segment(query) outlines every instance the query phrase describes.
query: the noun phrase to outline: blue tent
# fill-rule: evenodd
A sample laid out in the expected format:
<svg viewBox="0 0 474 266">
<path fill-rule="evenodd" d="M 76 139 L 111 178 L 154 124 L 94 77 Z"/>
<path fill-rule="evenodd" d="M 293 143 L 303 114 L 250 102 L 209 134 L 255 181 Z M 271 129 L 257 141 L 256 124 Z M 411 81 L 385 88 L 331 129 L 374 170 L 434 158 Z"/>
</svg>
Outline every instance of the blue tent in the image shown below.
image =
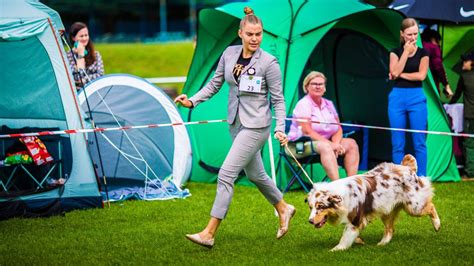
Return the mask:
<svg viewBox="0 0 474 266">
<path fill-rule="evenodd" d="M 0 61 L 0 118 L 1 134 L 50 130 L 59 130 L 83 128 L 79 105 L 76 100 L 74 87 L 65 52 L 61 43 L 59 31 L 64 29 L 58 14 L 37 1 L 20 1 L 0 0 L 0 51 L 2 59 Z M 87 150 L 87 143 L 84 134 L 54 136 L 52 137 L 40 137 L 55 160 L 50 164 L 41 166 L 29 165 L 1 165 L 0 170 L 0 219 L 15 216 L 35 216 L 50 215 L 77 208 L 99 207 L 103 205 L 91 159 Z M 0 159 L 5 156 L 5 152 L 16 144 L 17 139 L 4 138 L 0 140 Z"/>
<path fill-rule="evenodd" d="M 179 123 L 183 121 L 174 103 L 163 91 L 141 78 L 129 75 L 117 74 L 104 76 L 89 83 L 79 95 L 79 101 L 86 114 L 86 120 L 91 120 L 96 127 L 104 128 L 130 126 L 137 126 L 142 128 L 134 128 L 127 130 L 107 131 L 96 135 L 89 134 L 89 140 L 92 157 L 98 168 L 99 175 L 104 174 L 107 180 L 110 201 L 132 198 L 150 200 L 187 197 L 190 192 L 179 189 L 188 179 L 191 167 L 191 146 L 188 134 L 185 126 L 165 126 L 141 127 L 147 125 L 157 125 Z M 105 186 L 102 191 L 106 190 Z"/>
</svg>

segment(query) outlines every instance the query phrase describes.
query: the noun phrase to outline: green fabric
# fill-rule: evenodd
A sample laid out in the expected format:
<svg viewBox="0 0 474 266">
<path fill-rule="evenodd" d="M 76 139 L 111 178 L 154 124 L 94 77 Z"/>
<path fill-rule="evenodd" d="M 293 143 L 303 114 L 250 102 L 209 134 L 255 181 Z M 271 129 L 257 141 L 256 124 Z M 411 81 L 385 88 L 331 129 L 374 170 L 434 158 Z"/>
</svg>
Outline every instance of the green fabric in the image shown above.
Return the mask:
<svg viewBox="0 0 474 266">
<path fill-rule="evenodd" d="M 244 6 L 250 6 L 263 21 L 264 35 L 261 47 L 279 60 L 283 75 L 284 94 L 286 102 L 287 114 L 291 114 L 294 107 L 303 94 L 301 87 L 304 76 L 311 70 L 323 71 L 328 77 L 326 97 L 332 100 L 336 105 L 343 121 L 355 121 L 370 125 L 388 127 L 387 104 L 389 92 L 393 84 L 388 81 L 388 64 L 389 50 L 399 45 L 399 26 L 403 17 L 396 11 L 385 9 L 376 9 L 359 1 L 336 0 L 295 1 L 277 0 L 279 1 L 252 1 L 245 3 L 233 3 L 214 9 L 203 10 L 199 15 L 198 40 L 194 57 L 183 92 L 193 96 L 212 76 L 219 58 L 227 46 L 240 43 L 237 34 Z M 231 143 L 227 125 L 223 124 L 193 126 L 189 129 L 195 157 L 191 180 L 203 182 L 215 182 L 217 176 L 215 172 L 209 171 L 210 167 L 215 170 L 221 165 L 230 147 Z M 428 146 L 428 175 L 435 181 L 456 181 L 460 179 L 452 154 L 452 141 L 448 136 L 430 135 L 427 140 Z M 220 92 L 194 110 L 181 109 L 183 116 L 193 121 L 226 118 L 228 88 L 225 84 Z M 429 130 L 450 132 L 449 125 L 437 96 L 432 80 L 428 79 L 424 84 L 429 113 Z M 389 131 L 370 130 L 369 145 L 369 159 L 375 162 L 391 161 L 391 148 Z M 267 172 L 270 174 L 269 152 L 267 145 L 261 150 Z M 321 167 L 314 167 L 312 175 L 314 180 L 319 180 L 326 175 Z M 280 187 L 285 187 L 291 177 L 285 170 L 279 182 Z M 272 143 L 275 160 L 278 161 L 279 143 L 274 139 Z M 239 183 L 250 184 L 246 178 L 239 178 Z"/>
<path fill-rule="evenodd" d="M 469 51 L 474 50 L 474 25 L 450 25 L 452 24 L 444 26 L 443 41 L 443 63 L 445 67 L 448 78 L 448 81 L 453 91 L 455 91 L 459 77 L 459 73 L 452 68 L 458 63 L 458 72 L 460 65 L 460 55 L 461 55 Z M 462 103 L 462 100 L 458 101 Z"/>
</svg>

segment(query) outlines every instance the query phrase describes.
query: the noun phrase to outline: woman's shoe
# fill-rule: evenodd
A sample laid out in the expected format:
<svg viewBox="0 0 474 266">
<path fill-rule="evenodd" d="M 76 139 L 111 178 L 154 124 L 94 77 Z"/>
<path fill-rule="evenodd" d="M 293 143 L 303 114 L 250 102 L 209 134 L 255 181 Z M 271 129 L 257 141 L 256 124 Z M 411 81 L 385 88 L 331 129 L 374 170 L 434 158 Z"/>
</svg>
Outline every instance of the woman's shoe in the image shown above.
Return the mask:
<svg viewBox="0 0 474 266">
<path fill-rule="evenodd" d="M 278 229 L 276 238 L 279 239 L 280 239 L 288 232 L 289 228 L 290 221 L 295 214 L 296 210 L 295 207 L 289 204 L 288 203 L 287 209 L 284 215 L 284 225 Z"/>
<path fill-rule="evenodd" d="M 195 243 L 199 245 L 203 246 L 207 248 L 212 248 L 214 244 L 214 238 L 207 240 L 202 239 L 199 234 L 186 234 L 186 238 Z"/>
</svg>

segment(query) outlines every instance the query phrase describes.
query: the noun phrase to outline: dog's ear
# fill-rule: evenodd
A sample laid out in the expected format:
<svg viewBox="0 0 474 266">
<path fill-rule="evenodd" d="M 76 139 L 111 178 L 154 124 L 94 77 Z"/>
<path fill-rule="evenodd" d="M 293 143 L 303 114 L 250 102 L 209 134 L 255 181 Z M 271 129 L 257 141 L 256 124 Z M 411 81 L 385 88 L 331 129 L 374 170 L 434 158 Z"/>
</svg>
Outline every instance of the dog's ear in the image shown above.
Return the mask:
<svg viewBox="0 0 474 266">
<path fill-rule="evenodd" d="M 332 195 L 328 197 L 329 202 L 330 202 L 336 205 L 342 201 L 342 198 L 338 195 Z"/>
<path fill-rule="evenodd" d="M 401 165 L 403 165 L 409 167 L 411 171 L 415 172 L 416 174 L 417 170 L 417 163 L 416 158 L 409 154 L 406 154 L 403 159 L 401 163 Z"/>
</svg>

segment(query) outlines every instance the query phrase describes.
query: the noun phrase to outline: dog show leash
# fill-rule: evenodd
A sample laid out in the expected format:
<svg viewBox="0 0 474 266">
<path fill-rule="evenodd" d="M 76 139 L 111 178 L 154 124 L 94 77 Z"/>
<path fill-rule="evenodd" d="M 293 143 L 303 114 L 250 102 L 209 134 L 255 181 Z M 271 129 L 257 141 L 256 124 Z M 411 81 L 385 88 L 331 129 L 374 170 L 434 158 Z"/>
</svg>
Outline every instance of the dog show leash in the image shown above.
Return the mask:
<svg viewBox="0 0 474 266">
<path fill-rule="evenodd" d="M 298 166 L 302 171 L 311 184 L 312 186 L 314 183 L 309 176 L 298 160 L 296 158 L 289 148 L 288 149 L 288 144 L 285 144 L 285 148 L 286 150 L 290 155 L 296 163 Z"/>
</svg>

